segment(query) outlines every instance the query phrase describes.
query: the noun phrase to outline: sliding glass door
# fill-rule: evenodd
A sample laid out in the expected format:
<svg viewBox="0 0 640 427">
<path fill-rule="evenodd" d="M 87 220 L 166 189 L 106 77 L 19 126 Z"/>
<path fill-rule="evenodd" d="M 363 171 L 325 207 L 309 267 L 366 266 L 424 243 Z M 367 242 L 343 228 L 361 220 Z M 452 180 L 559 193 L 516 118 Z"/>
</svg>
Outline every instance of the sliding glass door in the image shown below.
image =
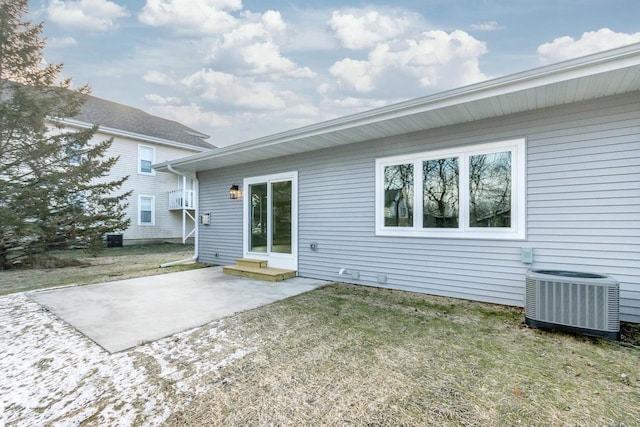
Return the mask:
<svg viewBox="0 0 640 427">
<path fill-rule="evenodd" d="M 270 267 L 284 268 L 297 270 L 297 172 L 250 178 L 245 179 L 244 187 L 245 201 L 245 257 L 249 258 L 266 259 Z"/>
</svg>

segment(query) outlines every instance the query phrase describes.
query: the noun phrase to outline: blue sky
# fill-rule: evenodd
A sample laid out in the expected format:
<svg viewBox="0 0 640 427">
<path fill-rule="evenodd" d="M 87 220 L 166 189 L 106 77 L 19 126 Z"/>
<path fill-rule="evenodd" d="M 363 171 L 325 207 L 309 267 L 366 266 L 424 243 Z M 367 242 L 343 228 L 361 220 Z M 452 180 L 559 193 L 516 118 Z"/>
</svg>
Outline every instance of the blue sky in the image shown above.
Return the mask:
<svg viewBox="0 0 640 427">
<path fill-rule="evenodd" d="M 640 42 L 640 2 L 636 0 L 502 0 L 362 1 L 152 0 L 29 0 L 32 20 L 45 22 L 45 60 L 50 63 L 64 62 L 64 77 L 72 77 L 75 85 L 90 84 L 95 96 L 140 108 L 150 113 L 178 121 L 212 136 L 209 142 L 223 146 L 409 99 L 627 44 Z"/>
</svg>

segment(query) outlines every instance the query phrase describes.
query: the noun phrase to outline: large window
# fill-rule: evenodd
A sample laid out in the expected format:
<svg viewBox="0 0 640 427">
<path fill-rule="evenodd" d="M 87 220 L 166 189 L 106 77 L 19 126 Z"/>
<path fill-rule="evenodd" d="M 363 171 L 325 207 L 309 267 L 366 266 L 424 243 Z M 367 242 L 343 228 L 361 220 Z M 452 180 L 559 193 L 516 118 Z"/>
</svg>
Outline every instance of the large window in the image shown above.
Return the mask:
<svg viewBox="0 0 640 427">
<path fill-rule="evenodd" d="M 155 196 L 150 196 L 140 195 L 138 198 L 138 225 L 155 225 Z"/>
<path fill-rule="evenodd" d="M 378 159 L 376 163 L 376 234 L 383 235 L 473 238 L 525 239 L 525 143 L 523 139 L 502 142 Z"/>
<path fill-rule="evenodd" d="M 150 146 L 140 145 L 138 147 L 138 173 L 146 175 L 154 175 L 155 173 L 151 166 L 155 161 L 155 148 Z"/>
</svg>

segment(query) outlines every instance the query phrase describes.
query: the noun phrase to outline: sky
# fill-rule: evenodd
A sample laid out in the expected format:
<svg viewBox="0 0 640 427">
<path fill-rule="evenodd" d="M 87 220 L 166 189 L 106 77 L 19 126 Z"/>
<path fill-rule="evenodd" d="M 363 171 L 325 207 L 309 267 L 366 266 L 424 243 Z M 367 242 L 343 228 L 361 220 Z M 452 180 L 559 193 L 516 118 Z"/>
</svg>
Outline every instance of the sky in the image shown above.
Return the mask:
<svg viewBox="0 0 640 427">
<path fill-rule="evenodd" d="M 208 141 L 220 147 L 451 89 L 628 44 L 640 42 L 640 0 L 432 0 L 412 1 L 302 0 L 29 0 L 30 20 L 44 23 L 44 35 L 48 40 L 43 54 L 47 63 L 64 63 L 63 77 L 72 77 L 75 87 L 90 84 L 94 96 L 143 109 L 148 113 L 177 121 L 211 136 Z"/>
</svg>

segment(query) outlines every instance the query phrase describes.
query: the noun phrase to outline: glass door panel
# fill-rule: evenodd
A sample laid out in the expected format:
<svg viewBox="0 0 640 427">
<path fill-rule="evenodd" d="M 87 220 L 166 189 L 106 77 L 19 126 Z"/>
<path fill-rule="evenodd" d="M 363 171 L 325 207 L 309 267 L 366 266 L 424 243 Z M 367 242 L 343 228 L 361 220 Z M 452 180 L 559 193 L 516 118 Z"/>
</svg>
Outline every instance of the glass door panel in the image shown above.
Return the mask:
<svg viewBox="0 0 640 427">
<path fill-rule="evenodd" d="M 292 181 L 284 181 L 280 182 L 271 182 L 272 203 L 271 228 L 270 232 L 271 236 L 271 252 L 290 254 L 292 253 Z"/>
<path fill-rule="evenodd" d="M 243 257 L 268 261 L 269 267 L 297 270 L 298 266 L 297 231 L 297 172 L 287 172 L 285 173 L 254 177 L 244 178 L 243 187 L 246 197 L 244 201 L 243 216 L 244 220 L 243 243 Z"/>
<path fill-rule="evenodd" d="M 249 186 L 250 208 L 250 217 L 249 250 L 252 252 L 260 252 L 267 253 L 268 243 L 268 229 L 267 231 L 269 205 L 268 204 L 267 183 L 254 184 Z"/>
</svg>

